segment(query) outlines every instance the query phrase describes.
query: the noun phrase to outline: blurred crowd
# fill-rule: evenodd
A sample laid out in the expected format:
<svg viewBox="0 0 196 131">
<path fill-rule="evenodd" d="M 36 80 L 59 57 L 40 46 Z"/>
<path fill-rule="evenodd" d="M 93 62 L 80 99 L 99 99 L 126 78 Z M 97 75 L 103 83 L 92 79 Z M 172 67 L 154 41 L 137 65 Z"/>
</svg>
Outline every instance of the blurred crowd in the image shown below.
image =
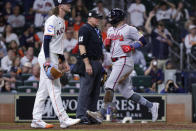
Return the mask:
<svg viewBox="0 0 196 131">
<path fill-rule="evenodd" d="M 127 14 L 127 23 L 136 27 L 145 36 L 148 41 L 148 46 L 140 50 L 133 51 L 133 57 L 135 65 L 135 69 L 130 77 L 133 77 L 141 75 L 146 76 L 151 76 L 152 80 L 152 86 L 147 88 L 138 87 L 134 88 L 140 92 L 151 93 L 184 93 L 183 85 L 177 82 L 175 77 L 175 72 L 178 68 L 175 62 L 173 62 L 169 54 L 169 48 L 175 48 L 174 41 L 178 43 L 183 43 L 187 53 L 195 53 L 196 49 L 196 11 L 194 8 L 194 1 L 188 0 L 177 1 L 161 0 L 154 1 L 148 0 L 132 0 L 126 1 L 125 7 Z M 39 81 L 40 68 L 37 59 L 43 40 L 44 21 L 52 14 L 51 11 L 58 2 L 55 0 L 0 0 L 0 49 L 0 92 L 17 92 L 17 86 L 23 85 L 29 81 Z M 106 37 L 107 29 L 111 26 L 107 21 L 107 17 L 109 13 L 109 7 L 101 0 L 92 1 L 86 0 L 75 0 L 72 7 L 71 13 L 65 16 L 65 20 L 66 30 L 64 42 L 63 42 L 65 46 L 64 55 L 71 67 L 76 63 L 78 50 L 77 39 L 78 31 L 82 25 L 86 22 L 88 11 L 92 9 L 103 15 L 103 18 L 100 22 L 100 28 L 102 32 L 103 42 Z M 106 45 L 104 51 L 104 56 L 103 63 L 105 70 L 109 73 L 111 70 L 111 64 L 112 64 L 109 51 L 110 47 Z M 67 73 L 61 80 L 63 87 L 68 84 L 70 79 L 78 80 L 78 78 L 71 74 Z M 37 88 L 39 84 L 32 84 Z M 59 69 L 63 70 L 61 63 Z"/>
</svg>

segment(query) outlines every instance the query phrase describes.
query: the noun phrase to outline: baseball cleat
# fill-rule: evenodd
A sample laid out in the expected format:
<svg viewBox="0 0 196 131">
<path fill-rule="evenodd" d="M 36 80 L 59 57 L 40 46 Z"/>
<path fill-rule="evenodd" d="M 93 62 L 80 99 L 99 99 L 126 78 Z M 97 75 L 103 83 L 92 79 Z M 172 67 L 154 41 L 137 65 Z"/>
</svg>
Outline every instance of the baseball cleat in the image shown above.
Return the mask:
<svg viewBox="0 0 196 131">
<path fill-rule="evenodd" d="M 152 114 L 152 122 L 155 122 L 157 120 L 158 116 L 159 103 L 153 103 L 153 106 L 150 110 Z"/>
<path fill-rule="evenodd" d="M 65 121 L 61 122 L 60 127 L 62 128 L 66 128 L 70 126 L 74 125 L 80 122 L 80 119 L 77 119 L 67 118 Z"/>
<path fill-rule="evenodd" d="M 97 122 L 102 123 L 103 122 L 103 118 L 101 114 L 98 112 L 94 112 L 87 110 L 87 114 L 96 120 Z"/>
<path fill-rule="evenodd" d="M 52 128 L 55 126 L 52 124 L 48 124 L 42 120 L 33 120 L 31 124 L 31 127 L 34 128 L 42 128 L 49 129 L 47 128 Z"/>
</svg>

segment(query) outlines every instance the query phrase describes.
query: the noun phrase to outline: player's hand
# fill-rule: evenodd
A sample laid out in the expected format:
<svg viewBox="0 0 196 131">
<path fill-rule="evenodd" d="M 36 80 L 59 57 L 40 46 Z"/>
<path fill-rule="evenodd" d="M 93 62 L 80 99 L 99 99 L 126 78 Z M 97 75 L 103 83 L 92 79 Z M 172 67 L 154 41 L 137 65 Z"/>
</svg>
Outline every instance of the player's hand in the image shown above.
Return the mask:
<svg viewBox="0 0 196 131">
<path fill-rule="evenodd" d="M 51 66 L 50 61 L 50 59 L 48 58 L 46 58 L 46 61 L 43 65 L 45 71 L 47 71 L 47 69 Z"/>
<path fill-rule="evenodd" d="M 63 67 L 64 67 L 66 72 L 70 71 L 70 67 L 68 63 L 66 61 L 63 65 Z"/>
<path fill-rule="evenodd" d="M 86 72 L 90 75 L 92 75 L 93 74 L 92 67 L 90 64 L 85 64 Z"/>
</svg>

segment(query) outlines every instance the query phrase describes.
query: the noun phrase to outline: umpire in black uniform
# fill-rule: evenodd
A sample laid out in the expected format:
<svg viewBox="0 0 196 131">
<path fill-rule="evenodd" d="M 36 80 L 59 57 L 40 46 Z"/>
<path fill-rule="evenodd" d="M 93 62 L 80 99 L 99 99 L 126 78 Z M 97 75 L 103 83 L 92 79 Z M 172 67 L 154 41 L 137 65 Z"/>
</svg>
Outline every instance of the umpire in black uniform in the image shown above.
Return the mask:
<svg viewBox="0 0 196 131">
<path fill-rule="evenodd" d="M 92 10 L 93 11 L 89 11 L 88 16 L 88 22 L 81 27 L 79 31 L 78 38 L 80 56 L 83 60 L 85 67 L 85 74 L 80 76 L 80 90 L 78 100 L 77 112 L 76 113 L 77 118 L 80 118 L 82 124 L 91 124 L 94 122 L 88 118 L 86 112 L 88 110 L 96 111 L 97 109 L 97 103 L 100 92 L 100 88 L 101 80 L 103 69 L 101 59 L 103 55 L 102 49 L 103 45 L 101 33 L 99 29 L 97 27 L 99 23 L 99 19 L 103 18 L 97 12 Z"/>
</svg>

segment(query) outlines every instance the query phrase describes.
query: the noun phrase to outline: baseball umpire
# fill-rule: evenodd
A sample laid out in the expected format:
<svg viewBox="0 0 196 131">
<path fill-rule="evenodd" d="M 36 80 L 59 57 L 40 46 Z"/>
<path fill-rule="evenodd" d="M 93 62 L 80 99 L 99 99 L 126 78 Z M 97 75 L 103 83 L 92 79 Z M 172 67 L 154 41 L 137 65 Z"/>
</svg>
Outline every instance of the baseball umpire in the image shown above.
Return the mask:
<svg viewBox="0 0 196 131">
<path fill-rule="evenodd" d="M 81 124 L 92 124 L 92 120 L 88 119 L 86 113 L 87 109 L 89 110 L 96 111 L 98 98 L 100 93 L 100 88 L 101 80 L 103 69 L 101 59 L 103 55 L 102 48 L 103 50 L 103 45 L 101 33 L 99 29 L 97 27 L 99 23 L 99 19 L 103 17 L 96 12 L 97 11 L 90 10 L 88 14 L 88 19 L 87 23 L 82 26 L 79 31 L 78 39 L 80 55 L 84 63 L 84 71 L 85 69 L 84 75 L 80 75 L 80 90 L 78 99 L 78 103 L 77 112 L 76 111 L 77 118 L 81 118 Z"/>
<path fill-rule="evenodd" d="M 149 101 L 142 96 L 134 92 L 131 84 L 129 75 L 132 71 L 134 67 L 134 65 L 132 55 L 132 51 L 141 47 L 145 45 L 146 43 L 144 36 L 140 33 L 138 31 L 135 27 L 127 25 L 124 20 L 126 15 L 124 11 L 120 9 L 116 8 L 115 8 L 110 11 L 109 21 L 112 25 L 113 26 L 109 28 L 107 32 L 107 37 L 105 42 L 109 42 L 111 45 L 111 49 L 110 51 L 113 64 L 112 67 L 112 71 L 109 77 L 106 82 L 105 86 L 105 90 L 104 103 L 102 106 L 101 110 L 97 112 L 87 111 L 88 115 L 89 115 L 97 120 L 97 121 L 102 122 L 107 110 L 113 100 L 114 92 L 115 89 L 118 89 L 123 96 L 124 98 L 129 99 L 144 106 L 148 108 L 152 115 L 152 121 L 156 121 L 158 117 L 158 113 L 159 103 L 153 103 Z"/>
</svg>

